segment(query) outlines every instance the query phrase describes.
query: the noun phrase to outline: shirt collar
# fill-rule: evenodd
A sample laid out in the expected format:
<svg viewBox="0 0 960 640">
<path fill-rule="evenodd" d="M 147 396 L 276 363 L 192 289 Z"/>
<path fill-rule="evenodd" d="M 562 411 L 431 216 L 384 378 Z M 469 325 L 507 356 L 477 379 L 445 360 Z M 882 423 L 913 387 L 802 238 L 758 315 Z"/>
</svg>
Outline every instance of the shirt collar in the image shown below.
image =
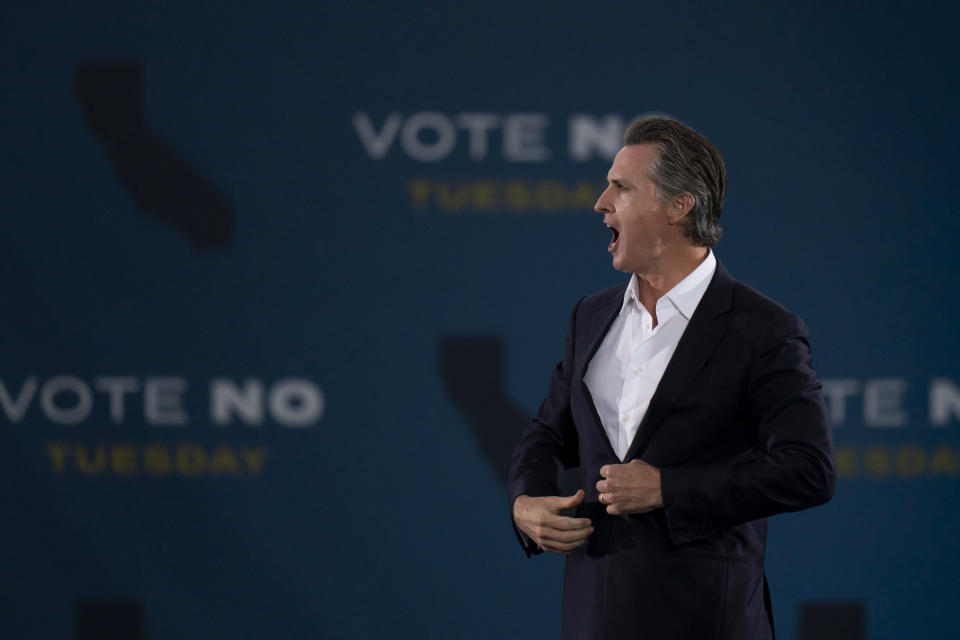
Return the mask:
<svg viewBox="0 0 960 640">
<path fill-rule="evenodd" d="M 691 318 L 707 288 L 716 269 L 717 262 L 712 250 L 708 250 L 708 255 L 695 269 L 663 296 L 671 301 L 687 320 Z M 633 274 L 624 293 L 620 314 L 632 303 L 640 311 L 639 290 L 639 280 L 636 274 Z"/>
</svg>

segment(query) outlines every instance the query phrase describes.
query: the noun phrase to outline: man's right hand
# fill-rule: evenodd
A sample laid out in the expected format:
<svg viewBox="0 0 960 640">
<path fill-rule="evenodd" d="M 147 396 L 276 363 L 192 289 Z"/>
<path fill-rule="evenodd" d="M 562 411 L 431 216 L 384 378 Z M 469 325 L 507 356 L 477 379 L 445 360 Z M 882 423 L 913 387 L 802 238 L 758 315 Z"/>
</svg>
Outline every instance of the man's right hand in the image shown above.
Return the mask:
<svg viewBox="0 0 960 640">
<path fill-rule="evenodd" d="M 532 497 L 521 494 L 515 501 L 513 507 L 513 518 L 518 528 L 528 536 L 544 550 L 556 553 L 567 554 L 584 544 L 589 536 L 594 530 L 589 519 L 560 516 L 559 511 L 577 506 L 583 501 L 584 493 L 581 488 L 575 495 L 567 497 L 552 496 L 542 497 Z"/>
</svg>

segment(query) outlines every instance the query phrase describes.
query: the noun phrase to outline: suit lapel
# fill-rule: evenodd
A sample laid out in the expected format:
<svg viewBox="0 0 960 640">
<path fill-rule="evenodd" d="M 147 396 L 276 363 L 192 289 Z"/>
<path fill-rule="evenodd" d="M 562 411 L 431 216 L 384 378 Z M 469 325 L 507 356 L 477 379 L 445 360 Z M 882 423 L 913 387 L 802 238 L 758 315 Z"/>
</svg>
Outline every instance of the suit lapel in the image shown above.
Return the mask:
<svg viewBox="0 0 960 640">
<path fill-rule="evenodd" d="M 599 437 L 605 444 L 607 450 L 613 459 L 619 459 L 613 449 L 597 411 L 596 406 L 589 389 L 584 379 L 592 359 L 602 343 L 611 326 L 617 317 L 622 306 L 626 285 L 613 289 L 609 295 L 609 299 L 600 304 L 592 317 L 586 319 L 588 329 L 585 333 L 589 346 L 580 371 L 574 373 L 591 408 L 592 421 Z"/>
<path fill-rule="evenodd" d="M 718 261 L 714 275 L 686 328 L 651 400 L 650 404 L 624 459 L 628 461 L 638 456 L 644 450 L 664 418 L 683 394 L 709 358 L 727 329 L 721 317 L 731 307 L 734 280 Z"/>
</svg>

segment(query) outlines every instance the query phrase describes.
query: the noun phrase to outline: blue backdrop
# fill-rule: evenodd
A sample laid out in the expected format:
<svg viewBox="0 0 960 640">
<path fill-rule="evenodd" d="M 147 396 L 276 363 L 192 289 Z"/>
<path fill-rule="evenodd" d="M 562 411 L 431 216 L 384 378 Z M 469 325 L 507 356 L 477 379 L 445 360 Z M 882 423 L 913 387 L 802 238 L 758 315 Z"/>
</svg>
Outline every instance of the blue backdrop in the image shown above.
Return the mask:
<svg viewBox="0 0 960 640">
<path fill-rule="evenodd" d="M 730 185 L 717 255 L 732 273 L 799 313 L 811 328 L 815 361 L 833 417 L 840 475 L 835 499 L 823 508 L 772 519 L 767 561 L 779 637 L 798 639 L 810 604 L 841 603 L 863 613 L 859 632 L 872 639 L 955 637 L 960 565 L 960 391 L 955 183 L 958 167 L 956 10 L 925 2 L 862 5 L 674 2 L 591 6 L 581 3 L 238 3 L 23 2 L 2 9 L 0 48 L 5 91 L 0 106 L 0 279 L 0 540 L 0 634 L 5 638 L 78 638 L 88 616 L 123 617 L 124 603 L 137 609 L 148 638 L 449 638 L 558 637 L 561 559 L 524 559 L 509 525 L 501 471 L 518 429 L 538 405 L 560 351 L 569 311 L 580 296 L 626 278 L 610 268 L 606 232 L 592 207 L 625 123 L 640 113 L 669 113 L 708 135 L 726 157 Z"/>
</svg>

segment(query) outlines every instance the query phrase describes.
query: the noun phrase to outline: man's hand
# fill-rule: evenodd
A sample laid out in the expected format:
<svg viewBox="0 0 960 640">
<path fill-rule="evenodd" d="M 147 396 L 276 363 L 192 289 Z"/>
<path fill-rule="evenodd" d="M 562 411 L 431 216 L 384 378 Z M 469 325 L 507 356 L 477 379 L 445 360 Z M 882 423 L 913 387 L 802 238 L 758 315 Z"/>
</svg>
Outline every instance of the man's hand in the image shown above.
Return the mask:
<svg viewBox="0 0 960 640">
<path fill-rule="evenodd" d="M 527 535 L 543 549 L 554 553 L 567 554 L 583 544 L 594 530 L 589 519 L 568 517 L 558 515 L 561 510 L 577 506 L 583 501 L 584 493 L 581 488 L 575 495 L 567 497 L 550 496 L 546 497 L 531 497 L 523 494 L 515 500 L 513 507 L 513 517 L 517 527 Z"/>
<path fill-rule="evenodd" d="M 626 464 L 604 465 L 599 471 L 604 480 L 599 481 L 596 485 L 601 503 L 606 505 L 606 511 L 611 514 L 645 513 L 663 506 L 660 479 L 660 470 L 641 460 L 635 459 Z"/>
</svg>

